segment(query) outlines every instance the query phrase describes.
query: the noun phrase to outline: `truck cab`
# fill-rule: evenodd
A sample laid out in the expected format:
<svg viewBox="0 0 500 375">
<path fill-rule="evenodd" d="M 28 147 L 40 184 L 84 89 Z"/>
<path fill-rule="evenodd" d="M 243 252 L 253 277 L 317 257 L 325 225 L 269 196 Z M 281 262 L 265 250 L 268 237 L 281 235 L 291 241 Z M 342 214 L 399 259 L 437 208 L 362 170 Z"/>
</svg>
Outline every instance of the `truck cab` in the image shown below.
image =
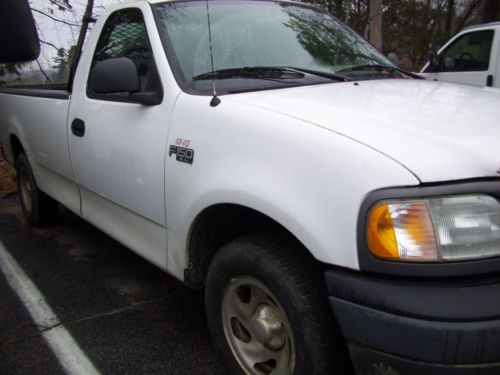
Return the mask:
<svg viewBox="0 0 500 375">
<path fill-rule="evenodd" d="M 436 56 L 431 57 L 430 61 L 421 69 L 421 74 L 427 78 L 436 80 L 477 86 L 500 87 L 500 22 L 474 26 L 467 28 L 449 40 L 439 51 Z"/>
</svg>

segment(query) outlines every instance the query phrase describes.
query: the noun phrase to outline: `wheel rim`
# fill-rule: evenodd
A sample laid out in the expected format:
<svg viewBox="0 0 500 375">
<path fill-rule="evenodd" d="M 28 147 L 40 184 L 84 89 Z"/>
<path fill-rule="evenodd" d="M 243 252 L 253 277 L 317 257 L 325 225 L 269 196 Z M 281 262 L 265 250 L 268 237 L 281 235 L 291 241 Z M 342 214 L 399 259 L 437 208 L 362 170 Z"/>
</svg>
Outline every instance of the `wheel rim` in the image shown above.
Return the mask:
<svg viewBox="0 0 500 375">
<path fill-rule="evenodd" d="M 241 367 L 247 374 L 272 375 L 292 374 L 295 366 L 295 349 L 292 329 L 284 310 L 274 295 L 263 283 L 252 277 L 244 276 L 236 278 L 232 278 L 224 291 L 222 303 L 222 314 L 224 334 L 231 350 Z"/>
<path fill-rule="evenodd" d="M 20 184 L 20 196 L 24 207 L 28 213 L 31 213 L 33 208 L 32 192 L 32 188 L 31 181 L 28 175 L 26 168 L 22 168 L 18 176 Z"/>
</svg>

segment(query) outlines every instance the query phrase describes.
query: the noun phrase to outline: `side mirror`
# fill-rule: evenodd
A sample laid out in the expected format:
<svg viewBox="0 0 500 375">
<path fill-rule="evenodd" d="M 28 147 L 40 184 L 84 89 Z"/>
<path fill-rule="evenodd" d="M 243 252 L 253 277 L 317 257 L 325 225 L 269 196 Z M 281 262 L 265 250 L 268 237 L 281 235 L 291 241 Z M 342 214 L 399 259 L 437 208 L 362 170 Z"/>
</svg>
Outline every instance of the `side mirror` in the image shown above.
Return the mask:
<svg viewBox="0 0 500 375">
<path fill-rule="evenodd" d="M 429 58 L 429 67 L 431 70 L 432 71 L 439 71 L 441 67 L 442 63 L 441 62 L 442 57 L 436 53 L 435 52 L 431 52 Z"/>
<path fill-rule="evenodd" d="M 0 0 L 0 63 L 17 63 L 24 62 L 36 59 L 39 55 L 40 51 L 40 46 L 37 31 L 31 11 L 27 0 Z"/>
<path fill-rule="evenodd" d="M 140 81 L 136 66 L 129 58 L 121 57 L 123 58 L 111 58 L 97 63 L 93 68 L 90 74 L 90 87 L 91 91 L 98 94 L 134 93 L 140 90 Z"/>
<path fill-rule="evenodd" d="M 141 92 L 141 85 L 138 71 L 136 66 L 130 58 L 122 57 L 108 59 L 97 63 L 93 68 L 90 74 L 89 84 L 92 92 L 98 94 L 106 94 L 129 93 L 129 100 L 146 105 L 156 105 L 161 104 L 163 97 L 163 92 L 160 84 L 150 90 L 146 86 Z"/>
</svg>

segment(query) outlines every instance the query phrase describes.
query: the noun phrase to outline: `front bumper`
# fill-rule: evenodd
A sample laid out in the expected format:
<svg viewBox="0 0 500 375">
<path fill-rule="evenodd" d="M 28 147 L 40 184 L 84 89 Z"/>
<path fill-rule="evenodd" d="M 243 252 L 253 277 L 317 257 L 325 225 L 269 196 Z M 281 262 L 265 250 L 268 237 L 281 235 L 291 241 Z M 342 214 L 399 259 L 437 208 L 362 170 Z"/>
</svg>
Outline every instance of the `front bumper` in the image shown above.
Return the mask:
<svg viewBox="0 0 500 375">
<path fill-rule="evenodd" d="M 425 281 L 382 278 L 341 270 L 333 270 L 325 273 L 331 304 L 342 332 L 347 340 L 356 371 L 362 374 L 463 374 L 500 374 L 500 277 L 438 280 Z"/>
</svg>

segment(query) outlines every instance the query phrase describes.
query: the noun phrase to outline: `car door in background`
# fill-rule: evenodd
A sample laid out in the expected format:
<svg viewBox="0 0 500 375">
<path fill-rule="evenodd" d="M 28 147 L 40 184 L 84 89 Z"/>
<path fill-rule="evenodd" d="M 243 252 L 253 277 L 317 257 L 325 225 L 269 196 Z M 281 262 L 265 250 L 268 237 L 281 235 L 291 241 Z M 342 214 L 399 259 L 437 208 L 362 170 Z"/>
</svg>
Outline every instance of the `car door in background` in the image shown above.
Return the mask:
<svg viewBox="0 0 500 375">
<path fill-rule="evenodd" d="M 466 84 L 480 86 L 498 86 L 499 84 L 496 70 L 498 47 L 496 41 L 498 37 L 493 29 L 481 29 L 467 32 L 460 34 L 449 42 L 439 53 L 435 60 L 435 64 L 428 64 L 423 70 L 423 75 L 431 79 L 442 81 Z"/>
</svg>

